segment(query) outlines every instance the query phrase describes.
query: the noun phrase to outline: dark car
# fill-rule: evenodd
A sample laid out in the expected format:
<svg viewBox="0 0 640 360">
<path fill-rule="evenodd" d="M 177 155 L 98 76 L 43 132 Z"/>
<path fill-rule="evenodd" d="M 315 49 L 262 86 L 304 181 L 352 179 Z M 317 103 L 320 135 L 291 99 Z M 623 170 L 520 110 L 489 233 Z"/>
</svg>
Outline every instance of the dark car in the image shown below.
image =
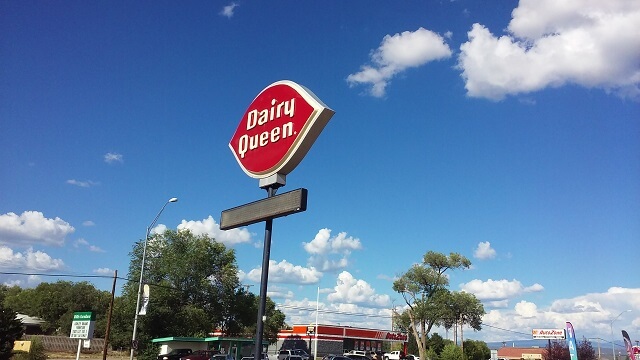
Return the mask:
<svg viewBox="0 0 640 360">
<path fill-rule="evenodd" d="M 174 349 L 169 352 L 170 353 L 158 355 L 157 360 L 179 360 L 181 357 L 186 356 L 192 354 L 193 351 L 190 349 Z"/>
<path fill-rule="evenodd" d="M 215 350 L 197 350 L 186 356 L 181 356 L 180 360 L 210 360 L 213 356 L 214 355 L 219 353 L 219 351 Z"/>
<path fill-rule="evenodd" d="M 368 357 L 363 355 L 349 354 L 345 356 L 352 360 L 372 360 Z M 335 360 L 335 358 L 333 359 Z"/>
</svg>

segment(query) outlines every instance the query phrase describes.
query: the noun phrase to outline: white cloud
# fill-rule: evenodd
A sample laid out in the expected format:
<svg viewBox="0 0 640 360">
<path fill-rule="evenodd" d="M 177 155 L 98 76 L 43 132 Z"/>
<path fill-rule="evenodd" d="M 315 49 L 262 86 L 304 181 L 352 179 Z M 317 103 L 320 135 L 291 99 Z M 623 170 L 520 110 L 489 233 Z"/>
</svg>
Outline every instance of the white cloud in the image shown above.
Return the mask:
<svg viewBox="0 0 640 360">
<path fill-rule="evenodd" d="M 623 97 L 640 99 L 640 66 L 637 61 L 640 55 L 640 3 L 636 1 L 618 0 L 603 1 L 595 0 L 521 0 L 518 6 L 512 13 L 512 19 L 508 27 L 508 34 L 496 37 L 482 24 L 474 24 L 468 34 L 469 41 L 461 45 L 458 63 L 469 96 L 500 100 L 509 95 L 528 93 L 552 87 L 574 84 L 588 88 L 601 88 L 608 92 L 614 92 Z"/>
<path fill-rule="evenodd" d="M 112 153 L 110 152 L 104 155 L 104 161 L 109 164 L 118 163 L 123 163 L 123 155 L 118 153 Z"/>
<path fill-rule="evenodd" d="M 99 269 L 94 269 L 93 272 L 102 275 L 113 275 L 115 271 L 109 268 L 97 268 Z"/>
<path fill-rule="evenodd" d="M 510 281 L 505 279 L 501 280 L 494 280 L 490 279 L 486 281 L 475 279 L 460 286 L 462 290 L 475 295 L 479 299 L 483 301 L 501 301 L 511 299 L 524 293 L 539 292 L 544 289 L 539 283 L 528 287 L 523 286 L 520 281 L 514 280 Z"/>
<path fill-rule="evenodd" d="M 229 18 L 233 17 L 235 9 L 235 8 L 239 6 L 239 4 L 234 2 L 226 6 L 224 6 L 220 13 L 220 15 L 224 16 L 228 18 Z"/>
<path fill-rule="evenodd" d="M 294 265 L 284 260 L 279 263 L 273 260 L 270 260 L 269 265 L 269 283 L 276 283 L 301 284 L 317 284 L 322 276 L 321 272 L 312 267 L 310 268 Z M 247 274 L 247 278 L 255 282 L 260 282 L 261 274 L 261 266 L 252 270 Z"/>
<path fill-rule="evenodd" d="M 64 245 L 66 236 L 74 232 L 75 228 L 60 218 L 50 219 L 44 217 L 43 213 L 35 211 L 26 211 L 19 215 L 12 212 L 6 214 L 0 215 L 0 244 L 12 244 L 21 246 L 35 244 L 51 246 L 60 246 Z"/>
<path fill-rule="evenodd" d="M 99 185 L 99 182 L 95 182 L 90 180 L 84 181 L 77 180 L 73 179 L 70 179 L 66 181 L 67 184 L 74 185 L 80 187 L 88 188 L 97 185 Z"/>
<path fill-rule="evenodd" d="M 181 224 L 178 225 L 177 229 L 182 230 L 186 229 L 191 231 L 194 235 L 201 235 L 206 234 L 210 237 L 214 238 L 215 240 L 228 246 L 232 246 L 237 244 L 251 242 L 251 233 L 245 228 L 240 228 L 223 231 L 213 218 L 210 215 L 209 217 L 200 221 L 192 221 L 182 220 Z"/>
<path fill-rule="evenodd" d="M 361 84 L 370 85 L 369 94 L 375 97 L 383 97 L 388 84 L 393 77 L 409 68 L 418 67 L 432 61 L 451 57 L 451 50 L 442 37 L 436 33 L 422 28 L 413 32 L 407 31 L 393 35 L 386 35 L 378 48 L 370 54 L 373 65 L 363 65 L 360 71 L 347 77 L 347 81 L 351 87 Z"/>
<path fill-rule="evenodd" d="M 491 246 L 490 242 L 486 241 L 488 242 L 480 242 L 474 252 L 474 257 L 482 260 L 495 258 L 496 254 L 496 252 Z"/>
<path fill-rule="evenodd" d="M 95 226 L 95 223 L 93 221 L 89 220 L 82 222 L 83 227 L 84 226 L 89 227 Z"/>
<path fill-rule="evenodd" d="M 23 253 L 15 252 L 10 248 L 6 246 L 0 246 L 0 268 L 12 269 L 36 270 L 41 271 L 58 270 L 64 268 L 64 262 L 60 259 L 54 259 L 46 253 L 39 251 L 35 251 L 31 248 L 29 248 Z"/>
<path fill-rule="evenodd" d="M 106 251 L 97 246 L 91 244 L 86 240 L 82 238 L 80 238 L 75 241 L 73 245 L 76 248 L 85 248 L 92 252 L 98 252 L 102 253 Z"/>
<path fill-rule="evenodd" d="M 363 280 L 354 278 L 349 272 L 344 271 L 338 275 L 337 284 L 334 288 L 334 292 L 327 295 L 327 300 L 331 302 L 336 302 L 361 305 L 376 307 L 388 307 L 391 303 L 390 297 L 386 294 L 382 295 L 376 293 L 375 289 L 372 288 L 370 284 Z"/>
<path fill-rule="evenodd" d="M 294 295 L 292 291 L 284 287 L 274 286 L 269 286 L 268 289 L 267 294 L 270 298 L 277 299 L 293 299 Z"/>
<path fill-rule="evenodd" d="M 361 250 L 362 246 L 360 240 L 347 235 L 345 232 L 340 232 L 336 237 L 331 237 L 331 229 L 324 228 L 318 231 L 314 239 L 308 243 L 303 243 L 304 250 L 311 255 L 308 260 L 308 265 L 316 268 L 322 271 L 335 271 L 345 269 L 348 265 L 348 256 L 355 250 Z M 333 254 L 337 254 L 338 258 L 332 258 Z"/>
</svg>

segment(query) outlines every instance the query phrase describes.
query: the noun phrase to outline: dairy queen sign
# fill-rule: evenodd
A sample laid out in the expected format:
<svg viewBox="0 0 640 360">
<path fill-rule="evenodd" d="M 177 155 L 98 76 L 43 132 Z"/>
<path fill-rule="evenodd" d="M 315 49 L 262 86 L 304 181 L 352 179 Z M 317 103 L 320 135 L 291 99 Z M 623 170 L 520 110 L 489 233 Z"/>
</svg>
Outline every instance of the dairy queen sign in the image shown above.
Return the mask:
<svg viewBox="0 0 640 360">
<path fill-rule="evenodd" d="M 266 303 L 272 228 L 273 219 L 306 210 L 307 198 L 307 189 L 299 189 L 275 196 L 278 188 L 285 185 L 287 176 L 302 160 L 335 112 L 329 108 L 308 89 L 292 81 L 284 80 L 273 83 L 263 89 L 249 105 L 229 143 L 229 147 L 242 170 L 249 176 L 259 180 L 259 186 L 267 190 L 268 198 L 223 211 L 220 220 L 220 230 L 226 230 L 265 221 L 265 231 L 260 288 L 260 300 L 257 319 L 254 359 L 259 360 L 264 350 L 262 346 Z"/>
<path fill-rule="evenodd" d="M 267 178 L 275 174 L 287 175 L 299 164 L 335 112 L 330 109 L 310 91 L 304 87 L 291 81 L 284 80 L 273 83 L 260 92 L 246 110 L 229 144 L 231 150 L 243 171 L 251 177 L 259 179 Z"/>
</svg>

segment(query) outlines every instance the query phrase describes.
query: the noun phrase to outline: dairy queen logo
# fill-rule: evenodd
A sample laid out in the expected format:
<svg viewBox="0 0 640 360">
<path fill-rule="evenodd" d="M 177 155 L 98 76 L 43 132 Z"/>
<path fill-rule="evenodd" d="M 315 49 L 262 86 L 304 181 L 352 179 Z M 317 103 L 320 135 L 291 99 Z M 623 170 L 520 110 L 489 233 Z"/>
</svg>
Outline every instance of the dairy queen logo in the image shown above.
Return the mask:
<svg viewBox="0 0 640 360">
<path fill-rule="evenodd" d="M 247 109 L 230 142 L 229 146 L 239 164 L 245 173 L 251 177 L 261 179 L 276 174 L 287 175 L 299 164 L 335 112 L 329 108 L 308 89 L 292 81 L 284 80 L 273 83 L 260 92 Z"/>
</svg>

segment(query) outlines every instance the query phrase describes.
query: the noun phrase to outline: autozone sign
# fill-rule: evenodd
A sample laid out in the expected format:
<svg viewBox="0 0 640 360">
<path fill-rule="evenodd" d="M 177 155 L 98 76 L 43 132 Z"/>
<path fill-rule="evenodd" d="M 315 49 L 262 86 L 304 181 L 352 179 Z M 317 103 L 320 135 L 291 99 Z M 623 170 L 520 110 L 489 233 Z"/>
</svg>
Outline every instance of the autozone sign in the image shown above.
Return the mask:
<svg viewBox="0 0 640 360">
<path fill-rule="evenodd" d="M 532 329 L 532 335 L 533 339 L 564 339 L 566 338 L 564 329 Z"/>
<path fill-rule="evenodd" d="M 292 81 L 284 80 L 273 83 L 260 92 L 246 110 L 229 144 L 230 148 L 239 164 L 245 173 L 251 177 L 261 179 L 276 174 L 287 175 L 299 164 L 335 112 L 329 108 L 308 89 Z"/>
</svg>

